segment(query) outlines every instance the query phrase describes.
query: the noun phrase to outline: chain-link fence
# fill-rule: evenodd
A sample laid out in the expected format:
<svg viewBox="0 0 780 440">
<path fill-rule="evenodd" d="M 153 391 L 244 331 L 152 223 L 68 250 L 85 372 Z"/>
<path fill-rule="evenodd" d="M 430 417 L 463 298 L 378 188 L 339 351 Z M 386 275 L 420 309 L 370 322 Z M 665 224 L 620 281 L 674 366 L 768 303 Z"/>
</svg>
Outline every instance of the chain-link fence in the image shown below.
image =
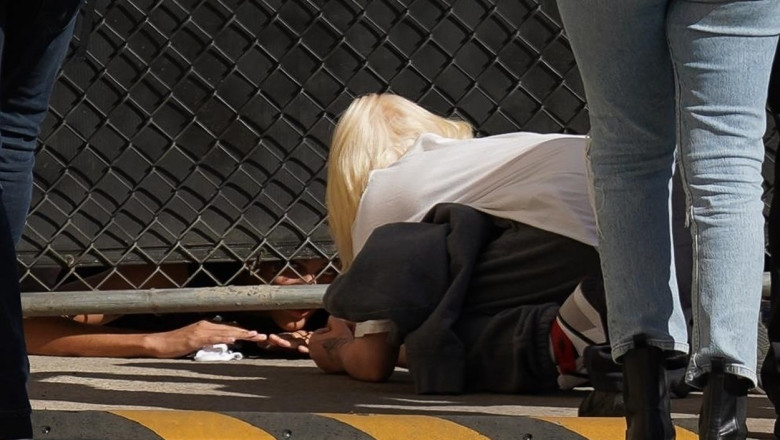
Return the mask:
<svg viewBox="0 0 780 440">
<path fill-rule="evenodd" d="M 56 290 L 75 280 L 82 287 L 99 287 L 118 280 L 132 287 L 269 282 L 273 275 L 292 267 L 290 261 L 315 258 L 325 259 L 315 274 L 321 277 L 334 269 L 336 256 L 327 231 L 324 202 L 325 164 L 332 124 L 354 96 L 369 92 L 392 91 L 416 101 L 437 113 L 464 117 L 486 135 L 519 130 L 584 133 L 589 129 L 580 78 L 552 0 L 104 0 L 96 3 L 95 20 L 85 58 L 69 57 L 56 89 L 37 158 L 35 197 L 20 252 L 25 290 Z M 257 270 L 259 261 L 283 262 L 266 273 Z M 91 275 L 107 270 L 113 277 Z"/>
</svg>

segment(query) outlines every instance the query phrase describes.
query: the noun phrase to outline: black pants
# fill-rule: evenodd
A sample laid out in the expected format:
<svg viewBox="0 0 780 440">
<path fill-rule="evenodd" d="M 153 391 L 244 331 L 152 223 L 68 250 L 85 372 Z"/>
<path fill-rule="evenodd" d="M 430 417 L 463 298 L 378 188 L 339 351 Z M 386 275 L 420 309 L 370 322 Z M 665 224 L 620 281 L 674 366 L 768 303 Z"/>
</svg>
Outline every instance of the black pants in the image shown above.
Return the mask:
<svg viewBox="0 0 780 440">
<path fill-rule="evenodd" d="M 0 439 L 30 438 L 32 434 L 30 422 L 30 406 L 26 389 L 29 367 L 22 327 L 22 317 L 16 256 L 15 250 L 5 210 L 0 202 Z"/>
<path fill-rule="evenodd" d="M 550 356 L 548 342 L 550 326 L 560 306 L 572 293 L 581 281 L 591 277 L 601 286 L 600 258 L 594 248 L 572 239 L 523 224 L 498 219 L 501 232 L 499 237 L 486 246 L 475 265 L 471 285 L 456 329 L 466 348 L 466 391 L 475 392 L 530 393 L 557 390 L 557 372 L 548 360 Z M 602 287 L 595 307 L 606 317 L 606 304 Z"/>
<path fill-rule="evenodd" d="M 46 114 L 51 93 L 71 37 L 77 12 L 83 0 L 1 0 L 0 5 L 0 196 L 2 200 L 0 204 L 0 439 L 32 438 L 30 419 L 30 406 L 26 388 L 29 369 L 23 333 L 15 244 L 21 236 L 32 191 L 32 170 L 37 136 Z"/>
</svg>

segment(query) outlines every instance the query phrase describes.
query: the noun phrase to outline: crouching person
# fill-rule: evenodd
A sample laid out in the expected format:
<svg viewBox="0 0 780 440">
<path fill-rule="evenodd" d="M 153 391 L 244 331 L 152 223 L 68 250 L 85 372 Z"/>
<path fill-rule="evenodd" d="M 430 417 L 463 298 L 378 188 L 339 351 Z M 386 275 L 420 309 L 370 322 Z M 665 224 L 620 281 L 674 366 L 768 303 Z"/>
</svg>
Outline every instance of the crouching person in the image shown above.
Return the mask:
<svg viewBox="0 0 780 440">
<path fill-rule="evenodd" d="M 310 355 L 322 370 L 332 373 L 344 372 L 363 381 L 384 381 L 391 375 L 404 347 L 401 365 L 408 366 L 418 393 L 456 393 L 481 391 L 511 393 L 538 393 L 570 388 L 588 382 L 580 357 L 587 345 L 606 342 L 602 316 L 591 304 L 603 302 L 597 254 L 592 247 L 554 233 L 495 217 L 460 204 L 439 204 L 420 223 L 393 223 L 376 228 L 348 270 L 329 286 L 323 303 L 331 315 L 327 328 L 316 331 L 310 340 Z"/>
</svg>

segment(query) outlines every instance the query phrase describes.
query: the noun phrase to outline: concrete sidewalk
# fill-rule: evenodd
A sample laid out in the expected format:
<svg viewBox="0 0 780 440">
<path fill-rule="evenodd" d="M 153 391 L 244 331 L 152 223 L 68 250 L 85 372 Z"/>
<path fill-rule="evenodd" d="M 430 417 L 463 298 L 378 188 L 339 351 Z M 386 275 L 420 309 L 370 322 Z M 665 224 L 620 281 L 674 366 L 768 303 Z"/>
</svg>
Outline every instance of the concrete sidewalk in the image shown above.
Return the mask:
<svg viewBox="0 0 780 440">
<path fill-rule="evenodd" d="M 587 389 L 546 396 L 475 394 L 452 396 L 415 395 L 411 379 L 406 371 L 398 369 L 387 384 L 359 383 L 344 376 L 322 374 L 309 359 L 249 359 L 219 363 L 200 363 L 189 360 L 71 358 L 31 356 L 31 395 L 37 439 L 73 440 L 78 439 L 211 439 L 216 440 L 239 439 L 454 439 L 623 439 L 625 426 L 622 419 L 576 419 L 576 409 Z M 771 405 L 764 395 L 751 395 L 749 413 L 750 439 L 770 439 L 774 415 Z M 673 414 L 678 430 L 678 439 L 694 438 L 700 396 L 694 392 L 689 398 L 673 400 Z"/>
</svg>

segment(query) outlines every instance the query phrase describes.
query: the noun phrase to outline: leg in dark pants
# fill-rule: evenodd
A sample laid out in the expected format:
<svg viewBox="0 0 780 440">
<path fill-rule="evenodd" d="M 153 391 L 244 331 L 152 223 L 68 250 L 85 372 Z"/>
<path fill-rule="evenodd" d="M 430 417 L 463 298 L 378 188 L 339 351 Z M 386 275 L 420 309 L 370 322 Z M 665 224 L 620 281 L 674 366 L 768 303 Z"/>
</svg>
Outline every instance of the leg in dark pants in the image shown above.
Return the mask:
<svg viewBox="0 0 780 440">
<path fill-rule="evenodd" d="M 67 51 L 73 32 L 76 14 L 83 0 L 27 0 L 3 2 L 0 8 L 0 30 L 5 38 L 1 48 L 0 68 L 0 186 L 3 190 L 3 199 L 13 239 L 16 244 L 21 238 L 32 193 L 32 173 L 37 137 L 45 117 L 55 81 Z"/>
<path fill-rule="evenodd" d="M 26 386 L 29 370 L 22 327 L 22 319 L 15 246 L 21 237 L 32 191 L 32 170 L 37 136 L 46 113 L 53 86 L 72 35 L 76 13 L 83 0 L 30 0 L 26 1 L 3 1 L 0 5 L 0 198 L 0 301 L 0 347 L 0 439 L 31 438 L 30 409 Z"/>
<path fill-rule="evenodd" d="M 574 291 L 583 279 L 600 273 L 598 254 L 594 248 L 567 237 L 522 224 L 498 219 L 504 232 L 483 250 L 474 269 L 468 294 L 456 329 L 466 348 L 467 376 L 466 384 L 469 391 L 514 393 L 547 392 L 558 388 L 556 368 L 550 356 L 550 337 L 552 323 L 560 306 Z"/>
<path fill-rule="evenodd" d="M 4 207 L 0 203 L 0 337 L 2 341 L 0 345 L 0 439 L 10 439 L 31 438 L 30 409 L 26 386 L 29 368 L 27 359 L 25 342 L 22 330 L 22 320 L 16 256 Z"/>
</svg>

